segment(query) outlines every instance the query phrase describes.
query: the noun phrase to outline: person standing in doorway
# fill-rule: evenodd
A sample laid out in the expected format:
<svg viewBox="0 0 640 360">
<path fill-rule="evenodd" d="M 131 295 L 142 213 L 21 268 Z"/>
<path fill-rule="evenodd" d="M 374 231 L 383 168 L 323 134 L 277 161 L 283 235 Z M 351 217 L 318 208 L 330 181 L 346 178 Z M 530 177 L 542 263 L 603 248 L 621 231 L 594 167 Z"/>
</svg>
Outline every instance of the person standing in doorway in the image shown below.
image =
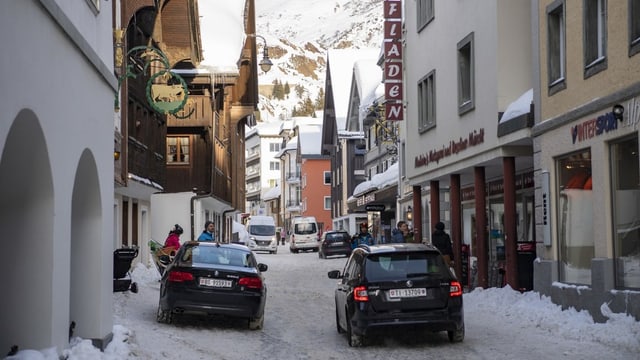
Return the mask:
<svg viewBox="0 0 640 360">
<path fill-rule="evenodd" d="M 215 225 L 213 221 L 206 221 L 205 223 L 203 232 L 200 234 L 197 240 L 200 241 L 206 242 L 210 242 L 215 241 Z"/>
<path fill-rule="evenodd" d="M 442 254 L 445 260 L 445 263 L 449 266 L 451 266 L 453 261 L 453 254 L 452 245 L 450 237 L 444 230 L 445 226 L 443 222 L 438 222 L 435 226 L 435 230 L 432 235 L 432 243 Z"/>
</svg>

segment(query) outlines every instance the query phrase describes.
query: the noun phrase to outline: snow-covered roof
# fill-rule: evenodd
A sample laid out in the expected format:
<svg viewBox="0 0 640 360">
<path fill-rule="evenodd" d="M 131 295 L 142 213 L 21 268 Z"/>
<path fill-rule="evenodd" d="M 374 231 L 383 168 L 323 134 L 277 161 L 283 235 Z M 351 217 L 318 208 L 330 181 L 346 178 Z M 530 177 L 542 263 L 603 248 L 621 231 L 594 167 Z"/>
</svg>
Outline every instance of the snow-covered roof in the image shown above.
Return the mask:
<svg viewBox="0 0 640 360">
<path fill-rule="evenodd" d="M 507 108 L 500 119 L 500 123 L 502 123 L 522 115 L 530 112 L 530 106 L 533 100 L 533 89 L 529 89 L 516 100 L 507 106 Z"/>
<path fill-rule="evenodd" d="M 275 186 L 270 189 L 264 194 L 263 199 L 265 201 L 273 200 L 279 198 L 281 194 L 281 190 L 279 186 Z"/>
<path fill-rule="evenodd" d="M 358 119 L 361 125 L 368 112 L 368 108 L 379 98 L 384 95 L 384 85 L 382 82 L 382 70 L 377 64 L 377 60 L 373 59 L 363 59 L 355 62 L 353 71 L 356 84 L 360 97 L 360 108 L 351 111 L 358 111 Z"/>
<path fill-rule="evenodd" d="M 372 191 L 384 188 L 391 185 L 397 185 L 399 173 L 398 161 L 388 168 L 385 172 L 373 175 L 371 180 L 365 181 L 357 185 L 354 190 L 352 198 L 354 198 Z"/>
<path fill-rule="evenodd" d="M 328 50 L 327 57 L 328 68 L 331 78 L 331 83 L 337 130 L 345 129 L 352 78 L 353 78 L 353 69 L 355 61 L 362 59 L 377 59 L 380 53 L 380 49 L 368 48 L 370 49 L 332 49 Z"/>
<path fill-rule="evenodd" d="M 222 1 L 198 0 L 198 7 L 200 18 L 200 29 L 202 42 L 203 56 L 202 67 L 210 69 L 214 73 L 238 73 L 238 63 L 245 40 L 244 25 L 245 0 L 228 0 Z M 224 32 L 219 30 L 224 28 Z"/>
<path fill-rule="evenodd" d="M 304 156 L 305 155 L 321 155 L 321 127 L 316 126 L 312 125 L 300 125 L 298 134 L 300 147 L 300 154 Z"/>
</svg>

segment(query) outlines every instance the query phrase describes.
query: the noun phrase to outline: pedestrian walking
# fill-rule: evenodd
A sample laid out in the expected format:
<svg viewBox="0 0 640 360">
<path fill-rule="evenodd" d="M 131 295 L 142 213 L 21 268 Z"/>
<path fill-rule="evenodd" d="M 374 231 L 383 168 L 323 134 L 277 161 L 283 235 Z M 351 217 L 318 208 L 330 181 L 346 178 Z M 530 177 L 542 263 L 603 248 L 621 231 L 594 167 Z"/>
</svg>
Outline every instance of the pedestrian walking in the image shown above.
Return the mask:
<svg viewBox="0 0 640 360">
<path fill-rule="evenodd" d="M 447 265 L 452 267 L 453 257 L 453 253 L 451 240 L 449 235 L 444 230 L 445 226 L 443 222 L 439 222 L 435 225 L 435 229 L 432 235 L 432 243 L 435 247 L 439 249 L 443 256 Z"/>
</svg>

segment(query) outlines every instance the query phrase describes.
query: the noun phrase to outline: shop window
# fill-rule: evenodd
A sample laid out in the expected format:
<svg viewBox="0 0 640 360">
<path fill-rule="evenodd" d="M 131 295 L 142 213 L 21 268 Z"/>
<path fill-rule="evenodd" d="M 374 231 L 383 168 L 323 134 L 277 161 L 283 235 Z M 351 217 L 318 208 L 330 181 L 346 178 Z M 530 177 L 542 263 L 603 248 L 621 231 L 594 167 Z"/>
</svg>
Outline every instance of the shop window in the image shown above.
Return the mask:
<svg viewBox="0 0 640 360">
<path fill-rule="evenodd" d="M 624 288 L 640 288 L 640 247 L 640 180 L 638 134 L 615 142 L 610 145 L 613 212 L 614 242 L 614 252 L 616 267 L 616 286 Z"/>
<path fill-rule="evenodd" d="M 568 283 L 585 284 L 591 284 L 591 261 L 594 256 L 593 209 L 593 200 L 591 176 L 591 158 L 590 149 L 556 159 L 557 168 L 558 200 L 558 238 L 560 266 L 560 280 Z"/>
<path fill-rule="evenodd" d="M 190 150 L 189 141 L 189 137 L 183 137 L 169 136 L 166 141 L 167 147 L 167 164 L 188 164 L 190 160 L 189 158 Z"/>
</svg>

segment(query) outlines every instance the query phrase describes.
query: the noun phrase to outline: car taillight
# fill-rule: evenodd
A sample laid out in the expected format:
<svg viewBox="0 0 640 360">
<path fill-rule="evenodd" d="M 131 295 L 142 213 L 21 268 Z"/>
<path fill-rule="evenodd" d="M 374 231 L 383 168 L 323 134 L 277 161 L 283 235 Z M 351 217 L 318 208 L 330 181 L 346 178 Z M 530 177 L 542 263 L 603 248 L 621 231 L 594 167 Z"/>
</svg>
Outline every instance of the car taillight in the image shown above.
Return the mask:
<svg viewBox="0 0 640 360">
<path fill-rule="evenodd" d="M 450 297 L 453 297 L 462 296 L 463 292 L 461 284 L 457 281 L 452 281 L 450 284 Z"/>
<path fill-rule="evenodd" d="M 367 288 L 364 286 L 359 286 L 355 288 L 353 293 L 354 295 L 354 300 L 360 302 L 367 302 L 369 301 Z"/>
<path fill-rule="evenodd" d="M 257 289 L 261 289 L 263 285 L 261 279 L 257 277 L 244 277 L 239 279 L 238 284 L 247 288 Z"/>
<path fill-rule="evenodd" d="M 192 274 L 188 272 L 178 271 L 172 271 L 169 273 L 168 280 L 171 282 L 179 282 L 190 281 L 194 280 L 194 278 Z"/>
</svg>

